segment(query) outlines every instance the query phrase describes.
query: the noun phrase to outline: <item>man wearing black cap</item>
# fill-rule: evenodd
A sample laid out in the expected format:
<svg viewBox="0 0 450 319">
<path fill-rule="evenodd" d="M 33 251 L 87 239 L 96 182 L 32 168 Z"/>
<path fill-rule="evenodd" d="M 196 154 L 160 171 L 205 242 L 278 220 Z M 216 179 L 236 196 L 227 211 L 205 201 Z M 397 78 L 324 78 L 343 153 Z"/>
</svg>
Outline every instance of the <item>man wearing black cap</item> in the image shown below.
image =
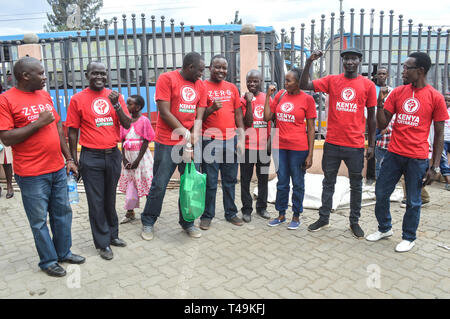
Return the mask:
<svg viewBox="0 0 450 319">
<path fill-rule="evenodd" d="M 322 197 L 322 205 L 319 211 L 319 219 L 307 228 L 311 231 L 317 231 L 329 225 L 329 218 L 332 207 L 332 199 L 334 192 L 337 174 L 342 160 L 347 165 L 350 182 L 350 228 L 354 236 L 359 239 L 364 237 L 364 233 L 358 223 L 360 215 L 362 194 L 362 171 L 364 166 L 365 124 L 364 107 L 367 107 L 368 135 L 368 146 L 366 158 L 371 159 L 374 155 L 375 133 L 376 124 L 375 119 L 375 108 L 377 104 L 376 89 L 373 82 L 359 74 L 358 69 L 361 62 L 362 52 L 356 48 L 349 48 L 341 52 L 344 73 L 337 75 L 329 75 L 318 80 L 310 81 L 309 74 L 312 62 L 320 58 L 324 54 L 318 50 L 314 51 L 307 60 L 302 75 L 300 85 L 301 89 L 327 93 L 329 97 L 329 108 L 327 134 L 323 149 L 322 168 L 324 173 Z"/>
</svg>

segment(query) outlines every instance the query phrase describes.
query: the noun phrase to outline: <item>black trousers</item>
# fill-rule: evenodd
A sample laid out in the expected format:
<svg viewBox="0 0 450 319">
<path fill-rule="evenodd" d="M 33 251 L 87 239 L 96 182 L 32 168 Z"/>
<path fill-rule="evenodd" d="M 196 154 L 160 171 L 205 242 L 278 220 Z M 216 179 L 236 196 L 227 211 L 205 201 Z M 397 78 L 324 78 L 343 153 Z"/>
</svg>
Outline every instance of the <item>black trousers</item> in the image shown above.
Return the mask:
<svg viewBox="0 0 450 319">
<path fill-rule="evenodd" d="M 121 164 L 122 156 L 117 147 L 109 152 L 94 151 L 83 147 L 80 156 L 80 172 L 82 176 L 87 198 L 89 211 L 89 218 L 95 247 L 98 249 L 109 247 L 112 239 L 118 238 L 118 218 L 116 210 L 116 190 L 121 171 Z"/>
<path fill-rule="evenodd" d="M 250 185 L 254 170 L 256 164 L 256 171 L 258 182 L 258 196 L 256 204 L 256 209 L 258 212 L 267 208 L 268 186 L 268 175 L 270 164 L 270 157 L 268 157 L 265 150 L 261 151 L 245 149 L 245 155 L 244 162 L 240 164 L 241 199 L 243 205 L 242 210 L 242 214 L 251 214 L 253 210 L 252 204 L 253 200 L 250 191 Z"/>
</svg>

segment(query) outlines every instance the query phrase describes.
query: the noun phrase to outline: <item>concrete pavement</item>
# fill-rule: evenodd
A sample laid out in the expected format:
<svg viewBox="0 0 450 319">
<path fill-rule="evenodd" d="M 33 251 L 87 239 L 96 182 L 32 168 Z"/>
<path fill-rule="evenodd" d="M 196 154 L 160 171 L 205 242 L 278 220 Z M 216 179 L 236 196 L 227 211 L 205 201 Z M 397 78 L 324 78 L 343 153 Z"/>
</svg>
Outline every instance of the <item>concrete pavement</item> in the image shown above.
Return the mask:
<svg viewBox="0 0 450 319">
<path fill-rule="evenodd" d="M 450 192 L 444 190 L 442 183 L 435 183 L 429 187 L 432 203 L 423 209 L 415 247 L 409 253 L 395 253 L 394 248 L 401 239 L 401 227 L 403 212 L 398 203 L 392 203 L 393 227 L 394 234 L 391 238 L 372 243 L 354 238 L 349 229 L 348 210 L 337 210 L 330 218 L 331 228 L 314 233 L 307 232 L 307 226 L 318 218 L 318 211 L 305 209 L 299 230 L 287 230 L 287 224 L 272 228 L 267 226 L 267 221 L 254 214 L 251 222 L 241 227 L 235 226 L 225 221 L 220 186 L 218 191 L 216 216 L 209 231 L 203 231 L 200 239 L 190 239 L 178 225 L 177 203 L 178 189 L 171 189 L 167 191 L 161 216 L 155 226 L 155 238 L 148 242 L 140 239 L 141 224 L 139 219 L 130 224 L 120 225 L 120 237 L 129 244 L 124 248 L 112 247 L 115 257 L 111 262 L 101 259 L 93 245 L 87 210 L 87 202 L 84 194 L 80 194 L 80 204 L 73 206 L 72 251 L 86 257 L 86 263 L 79 266 L 63 264 L 68 273 L 65 278 L 51 278 L 38 269 L 38 258 L 30 228 L 24 211 L 19 191 L 12 199 L 6 200 L 4 191 L 0 200 L 0 298 L 40 299 L 45 298 L 156 298 L 172 299 L 181 298 L 205 299 L 266 298 L 284 299 L 311 298 L 450 298 L 450 251 L 438 245 L 450 246 Z M 360 224 L 367 235 L 377 229 L 373 205 L 362 208 Z M 117 194 L 117 208 L 120 219 L 124 214 L 124 194 Z M 239 184 L 236 188 L 236 203 L 240 209 Z M 277 216 L 273 205 L 269 204 L 269 210 L 273 218 Z M 141 212 L 146 200 L 141 199 L 141 208 L 136 211 Z"/>
</svg>

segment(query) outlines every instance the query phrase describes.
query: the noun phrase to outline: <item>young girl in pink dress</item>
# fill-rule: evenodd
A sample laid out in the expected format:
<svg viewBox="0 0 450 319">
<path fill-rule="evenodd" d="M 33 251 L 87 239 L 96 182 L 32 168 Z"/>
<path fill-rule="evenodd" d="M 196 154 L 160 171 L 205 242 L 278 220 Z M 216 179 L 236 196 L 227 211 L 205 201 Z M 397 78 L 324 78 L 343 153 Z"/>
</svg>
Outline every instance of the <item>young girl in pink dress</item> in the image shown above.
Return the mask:
<svg viewBox="0 0 450 319">
<path fill-rule="evenodd" d="M 120 137 L 122 141 L 122 152 L 123 158 L 121 175 L 119 181 L 119 191 L 126 193 L 130 182 L 134 184 L 139 198 L 148 195 L 153 177 L 153 157 L 148 147 L 149 143 L 155 138 L 155 133 L 148 118 L 142 115 L 141 111 L 146 103 L 140 95 L 131 95 L 127 100 L 127 107 L 132 119 L 131 127 L 127 130 L 120 126 Z M 134 204 L 126 201 L 124 207 L 127 211 L 125 217 L 121 220 L 121 224 L 129 222 L 135 219 L 135 214 L 134 209 L 139 207 L 139 200 Z"/>
</svg>

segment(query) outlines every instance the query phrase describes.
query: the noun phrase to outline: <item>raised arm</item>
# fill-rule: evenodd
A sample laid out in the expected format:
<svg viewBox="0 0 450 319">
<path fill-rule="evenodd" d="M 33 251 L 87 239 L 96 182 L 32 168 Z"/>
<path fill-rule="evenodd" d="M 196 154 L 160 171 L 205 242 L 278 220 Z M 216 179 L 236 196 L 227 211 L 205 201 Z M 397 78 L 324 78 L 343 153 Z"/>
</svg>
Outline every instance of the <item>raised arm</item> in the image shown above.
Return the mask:
<svg viewBox="0 0 450 319">
<path fill-rule="evenodd" d="M 323 54 L 323 52 L 319 50 L 314 50 L 311 55 L 306 61 L 300 80 L 300 89 L 307 90 L 314 90 L 314 87 L 309 75 L 312 62 L 320 58 Z"/>
<path fill-rule="evenodd" d="M 381 130 L 385 129 L 389 124 L 393 115 L 393 114 L 388 111 L 384 109 L 384 102 L 389 93 L 389 91 L 387 87 L 382 87 L 380 90 L 379 95 L 377 101 L 377 108 L 376 117 L 377 127 Z"/>
<path fill-rule="evenodd" d="M 253 114 L 252 101 L 254 97 L 253 93 L 250 92 L 246 92 L 244 96 L 244 98 L 246 102 L 246 113 L 244 117 L 244 123 L 245 127 L 252 127 L 253 125 Z"/>
<path fill-rule="evenodd" d="M 276 87 L 273 85 L 269 85 L 269 87 L 266 94 L 266 98 L 264 106 L 264 120 L 267 122 L 274 119 L 275 114 L 271 112 L 270 105 L 270 99 L 271 95 L 275 93 Z"/>
<path fill-rule="evenodd" d="M 131 118 L 123 111 L 122 106 L 119 101 L 120 94 L 116 91 L 112 91 L 109 96 L 108 96 L 118 116 L 120 123 L 125 129 L 129 129 L 131 126 Z"/>
</svg>

